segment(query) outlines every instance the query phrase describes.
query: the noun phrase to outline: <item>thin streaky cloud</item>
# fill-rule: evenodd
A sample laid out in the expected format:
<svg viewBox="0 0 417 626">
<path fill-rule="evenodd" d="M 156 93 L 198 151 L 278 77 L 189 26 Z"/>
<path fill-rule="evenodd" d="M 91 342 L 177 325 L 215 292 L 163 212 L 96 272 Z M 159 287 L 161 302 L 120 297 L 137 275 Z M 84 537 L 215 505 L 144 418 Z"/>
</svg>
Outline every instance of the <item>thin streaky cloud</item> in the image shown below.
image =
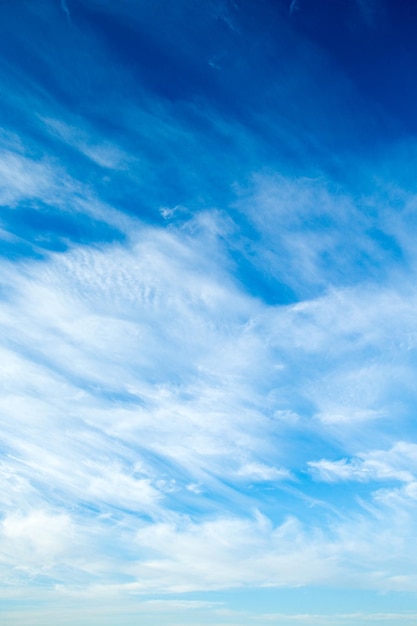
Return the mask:
<svg viewBox="0 0 417 626">
<path fill-rule="evenodd" d="M 0 593 L 5 621 L 20 626 L 46 624 L 125 626 L 162 622 L 168 626 L 243 626 L 256 623 L 360 625 L 414 623 L 417 562 L 413 549 L 417 518 L 416 389 L 417 307 L 415 97 L 410 89 L 415 65 L 415 15 L 408 8 L 388 2 L 310 3 L 262 0 L 258 3 L 210 0 L 148 3 L 46 0 L 0 5 L 0 205 Z"/>
</svg>

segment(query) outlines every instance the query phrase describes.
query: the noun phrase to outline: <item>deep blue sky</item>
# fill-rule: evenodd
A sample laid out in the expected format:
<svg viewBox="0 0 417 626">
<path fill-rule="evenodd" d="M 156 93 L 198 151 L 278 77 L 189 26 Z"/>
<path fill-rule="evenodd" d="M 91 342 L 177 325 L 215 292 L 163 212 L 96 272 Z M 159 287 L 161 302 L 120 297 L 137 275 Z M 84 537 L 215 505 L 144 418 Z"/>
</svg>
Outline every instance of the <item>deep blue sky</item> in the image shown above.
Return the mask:
<svg viewBox="0 0 417 626">
<path fill-rule="evenodd" d="M 417 371 L 416 138 L 417 9 L 414 2 L 379 0 L 135 0 L 17 0 L 0 3 L 0 378 L 3 390 L 0 396 L 0 596 L 8 625 L 36 626 L 50 622 L 75 626 L 183 625 L 242 626 L 247 624 L 306 625 L 413 624 L 416 620 L 417 561 L 413 549 L 417 516 L 416 375 Z"/>
</svg>

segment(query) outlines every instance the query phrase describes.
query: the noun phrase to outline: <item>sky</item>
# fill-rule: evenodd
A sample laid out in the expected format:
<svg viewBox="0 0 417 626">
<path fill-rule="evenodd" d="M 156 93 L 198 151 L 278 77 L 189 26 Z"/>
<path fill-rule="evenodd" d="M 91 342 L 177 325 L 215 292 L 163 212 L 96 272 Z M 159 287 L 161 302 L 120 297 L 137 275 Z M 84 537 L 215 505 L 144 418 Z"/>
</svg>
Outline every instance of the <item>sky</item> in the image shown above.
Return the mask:
<svg viewBox="0 0 417 626">
<path fill-rule="evenodd" d="M 417 625 L 417 177 L 417 4 L 408 0 L 0 0 L 0 618 L 5 626 L 359 626 Z"/>
</svg>

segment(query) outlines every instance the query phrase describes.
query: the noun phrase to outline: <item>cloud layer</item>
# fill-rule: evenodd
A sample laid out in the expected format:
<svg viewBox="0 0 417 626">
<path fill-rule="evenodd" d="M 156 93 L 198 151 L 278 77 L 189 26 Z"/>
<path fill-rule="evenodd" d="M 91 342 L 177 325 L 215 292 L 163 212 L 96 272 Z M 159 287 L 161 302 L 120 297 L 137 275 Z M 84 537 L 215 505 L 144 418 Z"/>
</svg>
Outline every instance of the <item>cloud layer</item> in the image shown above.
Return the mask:
<svg viewBox="0 0 417 626">
<path fill-rule="evenodd" d="M 417 589 L 417 561 L 412 550 L 417 518 L 417 457 L 415 435 L 417 321 L 415 183 L 416 146 L 388 100 L 378 105 L 344 61 L 341 49 L 328 52 L 331 41 L 306 27 L 306 4 L 209 2 L 199 9 L 189 2 L 148 4 L 45 0 L 35 7 L 24 1 L 18 9 L 2 5 L 0 80 L 3 87 L 0 168 L 0 386 L 0 574 L 5 612 L 10 624 L 35 626 L 48 621 L 80 625 L 132 623 L 200 624 L 321 624 L 412 623 L 416 617 L 408 600 Z M 384 20 L 374 3 L 352 3 L 348 8 L 368 37 Z M 299 594 L 292 608 L 287 597 L 259 610 L 260 597 L 270 589 Z M 311 590 L 326 590 L 327 612 L 311 597 L 302 611 L 300 601 Z M 355 610 L 334 607 L 330 599 L 342 588 Z M 369 598 L 389 597 L 382 611 Z"/>
</svg>

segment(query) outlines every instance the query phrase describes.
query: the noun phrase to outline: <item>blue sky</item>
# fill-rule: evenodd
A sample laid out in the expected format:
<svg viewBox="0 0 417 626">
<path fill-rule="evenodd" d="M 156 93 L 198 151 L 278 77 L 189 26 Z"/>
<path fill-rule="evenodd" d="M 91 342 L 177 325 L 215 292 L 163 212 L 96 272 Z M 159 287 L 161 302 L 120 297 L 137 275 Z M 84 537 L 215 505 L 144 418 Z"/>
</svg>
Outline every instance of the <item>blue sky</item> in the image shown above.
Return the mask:
<svg viewBox="0 0 417 626">
<path fill-rule="evenodd" d="M 0 327 L 1 331 L 0 544 L 0 609 L 6 626 L 40 626 L 49 623 L 71 626 L 178 626 L 324 626 L 416 624 L 417 557 L 414 548 L 417 526 L 417 235 L 416 6 L 411 0 L 72 0 L 17 0 L 0 2 Z"/>
</svg>

